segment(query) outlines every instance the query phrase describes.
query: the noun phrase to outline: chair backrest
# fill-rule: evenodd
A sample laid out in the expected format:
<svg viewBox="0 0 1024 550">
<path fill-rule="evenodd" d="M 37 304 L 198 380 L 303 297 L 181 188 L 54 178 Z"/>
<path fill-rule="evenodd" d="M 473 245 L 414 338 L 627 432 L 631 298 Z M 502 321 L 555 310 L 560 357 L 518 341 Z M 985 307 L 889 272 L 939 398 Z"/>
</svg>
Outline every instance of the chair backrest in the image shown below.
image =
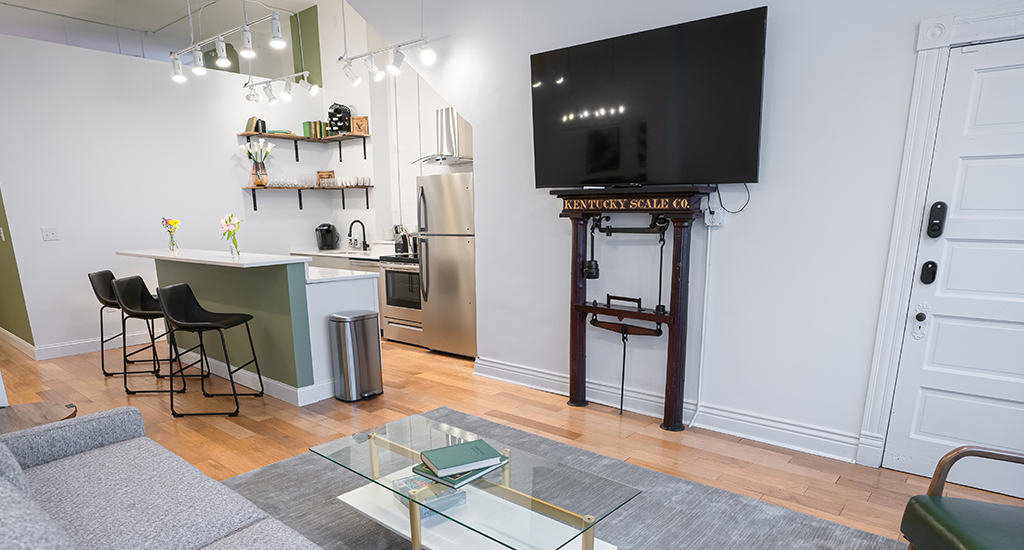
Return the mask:
<svg viewBox="0 0 1024 550">
<path fill-rule="evenodd" d="M 104 306 L 115 308 L 120 307 L 113 292 L 112 283 L 115 278 L 113 274 L 109 269 L 90 273 L 89 272 L 88 277 L 97 300 Z"/>
<path fill-rule="evenodd" d="M 196 313 L 204 311 L 195 296 L 190 286 L 186 283 L 179 283 L 165 287 L 161 287 L 157 289 L 158 298 L 166 320 L 173 328 L 178 328 L 182 325 L 188 323 L 196 317 Z"/>
<path fill-rule="evenodd" d="M 151 314 L 155 310 L 159 311 L 159 305 L 147 288 L 143 279 L 139 275 L 115 279 L 112 283 L 113 291 L 118 304 L 124 312 L 130 315 L 140 315 Z"/>
</svg>

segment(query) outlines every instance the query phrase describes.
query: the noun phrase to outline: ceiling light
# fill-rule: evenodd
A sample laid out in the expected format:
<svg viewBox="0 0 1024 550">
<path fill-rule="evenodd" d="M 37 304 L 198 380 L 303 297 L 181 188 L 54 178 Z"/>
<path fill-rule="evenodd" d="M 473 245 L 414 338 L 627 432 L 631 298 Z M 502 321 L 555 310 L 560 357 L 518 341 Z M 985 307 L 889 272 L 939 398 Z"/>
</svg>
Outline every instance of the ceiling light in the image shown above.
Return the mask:
<svg viewBox="0 0 1024 550">
<path fill-rule="evenodd" d="M 248 25 L 245 25 L 241 33 L 242 41 L 241 49 L 239 51 L 240 56 L 246 59 L 252 59 L 257 55 L 253 48 L 252 33 Z"/>
<path fill-rule="evenodd" d="M 258 103 L 259 101 L 259 96 L 256 92 L 254 88 L 248 87 L 248 92 L 245 97 L 245 99 L 251 102 Z"/>
<path fill-rule="evenodd" d="M 395 76 L 399 75 L 401 71 L 401 66 L 404 60 L 405 55 L 400 49 L 396 48 L 393 53 L 392 60 L 390 64 L 388 64 L 386 68 L 389 73 Z"/>
<path fill-rule="evenodd" d="M 287 46 L 287 42 L 283 39 L 279 13 L 275 12 L 272 17 L 271 22 L 272 37 L 269 43 L 270 47 L 278 50 L 283 49 Z"/>
<path fill-rule="evenodd" d="M 264 94 L 269 104 L 273 105 L 277 103 L 278 99 L 274 93 L 270 83 L 264 84 L 263 89 Z"/>
<path fill-rule="evenodd" d="M 175 55 L 172 59 L 172 80 L 177 83 L 183 83 L 187 80 L 183 73 L 181 60 Z"/>
<path fill-rule="evenodd" d="M 231 60 L 227 57 L 226 46 L 222 36 L 216 39 L 215 43 L 217 58 L 215 64 L 221 68 L 229 68 L 231 65 Z"/>
<path fill-rule="evenodd" d="M 381 81 L 387 75 L 375 64 L 375 55 L 371 53 L 367 58 L 366 62 L 370 73 L 372 76 L 374 81 L 377 82 Z"/>
<path fill-rule="evenodd" d="M 623 113 L 625 109 L 624 105 L 619 105 L 618 107 L 618 111 L 621 115 Z"/>
<path fill-rule="evenodd" d="M 343 71 L 346 76 L 350 80 L 353 87 L 357 87 L 361 84 L 362 80 L 361 76 L 357 75 L 354 71 L 351 65 L 351 61 L 348 61 L 344 67 L 343 66 Z"/>
<path fill-rule="evenodd" d="M 425 45 L 420 48 L 419 53 L 419 58 L 421 63 L 428 66 L 432 65 L 436 62 L 437 56 L 433 49 L 429 45 Z"/>
<path fill-rule="evenodd" d="M 564 81 L 564 76 L 560 76 L 556 81 L 555 79 L 555 84 L 561 85 Z"/>
<path fill-rule="evenodd" d="M 205 75 L 207 71 L 205 65 L 205 61 L 203 55 L 203 53 L 199 47 L 196 47 L 193 51 L 193 66 L 192 70 L 193 74 L 200 76 Z"/>
<path fill-rule="evenodd" d="M 539 88 L 542 84 L 541 80 L 536 82 L 535 81 L 532 85 L 533 88 Z"/>
<path fill-rule="evenodd" d="M 293 99 L 292 90 L 293 84 L 290 78 L 285 81 L 283 90 L 280 96 L 283 101 L 289 102 Z"/>
<path fill-rule="evenodd" d="M 300 80 L 300 86 L 308 92 L 310 96 L 315 96 L 320 92 L 320 88 L 317 84 L 310 83 L 305 76 L 301 82 Z"/>
</svg>

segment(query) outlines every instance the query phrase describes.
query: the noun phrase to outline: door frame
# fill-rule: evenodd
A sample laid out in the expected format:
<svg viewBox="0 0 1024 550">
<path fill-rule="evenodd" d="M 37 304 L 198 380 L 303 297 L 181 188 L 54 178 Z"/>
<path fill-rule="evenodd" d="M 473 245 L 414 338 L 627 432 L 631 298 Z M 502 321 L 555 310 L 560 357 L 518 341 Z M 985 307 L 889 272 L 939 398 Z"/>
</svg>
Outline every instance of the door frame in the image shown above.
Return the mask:
<svg viewBox="0 0 1024 550">
<path fill-rule="evenodd" d="M 967 45 L 1024 38 L 1024 6 L 975 11 L 927 19 L 919 23 L 916 47 L 916 63 L 906 135 L 901 165 L 880 306 L 861 427 L 857 446 L 856 463 L 876 467 L 881 465 L 892 405 L 894 400 L 897 374 L 916 267 L 916 251 L 923 222 L 927 189 L 950 48 Z"/>
</svg>

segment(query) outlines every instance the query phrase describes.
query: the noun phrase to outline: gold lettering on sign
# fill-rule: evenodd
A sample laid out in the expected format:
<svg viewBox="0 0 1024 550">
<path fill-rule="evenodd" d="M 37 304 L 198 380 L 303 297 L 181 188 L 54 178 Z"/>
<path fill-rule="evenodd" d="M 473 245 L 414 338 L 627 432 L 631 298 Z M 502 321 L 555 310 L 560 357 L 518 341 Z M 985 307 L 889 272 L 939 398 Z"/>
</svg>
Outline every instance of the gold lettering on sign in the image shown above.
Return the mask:
<svg viewBox="0 0 1024 550">
<path fill-rule="evenodd" d="M 691 209 L 688 198 L 680 197 L 673 198 L 655 197 L 646 198 L 614 198 L 592 199 L 563 199 L 563 211 L 589 211 L 593 212 L 630 211 L 662 211 L 685 210 Z"/>
</svg>

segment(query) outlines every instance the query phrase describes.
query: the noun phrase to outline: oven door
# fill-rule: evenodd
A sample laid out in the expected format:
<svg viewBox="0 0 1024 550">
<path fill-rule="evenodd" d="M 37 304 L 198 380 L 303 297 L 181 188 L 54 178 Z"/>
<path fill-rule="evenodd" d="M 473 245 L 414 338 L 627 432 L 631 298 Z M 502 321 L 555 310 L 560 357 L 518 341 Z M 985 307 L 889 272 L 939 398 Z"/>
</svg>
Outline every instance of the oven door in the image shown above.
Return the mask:
<svg viewBox="0 0 1024 550">
<path fill-rule="evenodd" d="M 409 321 L 420 322 L 421 316 L 420 273 L 418 264 L 391 264 L 381 263 L 381 269 L 383 276 L 383 316 Z"/>
</svg>

